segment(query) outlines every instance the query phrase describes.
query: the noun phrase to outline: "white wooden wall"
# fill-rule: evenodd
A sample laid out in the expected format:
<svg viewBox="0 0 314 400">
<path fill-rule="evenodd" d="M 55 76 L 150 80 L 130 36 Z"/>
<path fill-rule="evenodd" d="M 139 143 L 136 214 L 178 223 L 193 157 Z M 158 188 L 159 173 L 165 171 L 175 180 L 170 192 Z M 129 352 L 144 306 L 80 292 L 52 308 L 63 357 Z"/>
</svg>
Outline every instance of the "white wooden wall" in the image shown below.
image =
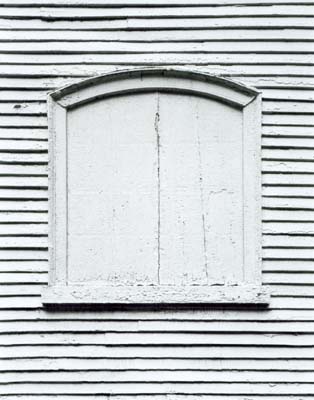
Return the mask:
<svg viewBox="0 0 314 400">
<path fill-rule="evenodd" d="M 314 399 L 314 160 L 313 1 L 308 0 L 72 0 L 2 0 L 0 6 L 0 314 L 1 324 L 0 351 L 0 399 L 75 399 L 112 398 L 117 400 L 250 399 L 289 400 Z M 273 296 L 269 310 L 202 310 L 47 312 L 41 306 L 40 291 L 47 282 L 48 263 L 47 254 L 47 137 L 46 96 L 48 91 L 95 74 L 138 65 L 160 65 L 185 66 L 222 75 L 263 90 L 263 282 L 271 288 Z"/>
</svg>

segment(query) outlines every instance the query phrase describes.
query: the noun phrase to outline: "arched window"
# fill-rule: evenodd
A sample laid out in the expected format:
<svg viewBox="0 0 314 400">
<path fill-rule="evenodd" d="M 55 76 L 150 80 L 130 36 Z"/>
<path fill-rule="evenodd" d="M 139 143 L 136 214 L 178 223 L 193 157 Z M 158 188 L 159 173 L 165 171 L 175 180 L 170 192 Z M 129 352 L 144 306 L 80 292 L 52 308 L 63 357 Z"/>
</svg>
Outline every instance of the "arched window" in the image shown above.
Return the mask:
<svg viewBox="0 0 314 400">
<path fill-rule="evenodd" d="M 44 304 L 100 303 L 266 303 L 268 298 L 261 285 L 260 134 L 260 97 L 257 91 L 218 77 L 184 70 L 162 69 L 151 68 L 118 72 L 86 80 L 55 92 L 49 96 L 50 108 L 51 162 L 50 186 L 51 192 L 51 284 L 43 293 Z"/>
</svg>

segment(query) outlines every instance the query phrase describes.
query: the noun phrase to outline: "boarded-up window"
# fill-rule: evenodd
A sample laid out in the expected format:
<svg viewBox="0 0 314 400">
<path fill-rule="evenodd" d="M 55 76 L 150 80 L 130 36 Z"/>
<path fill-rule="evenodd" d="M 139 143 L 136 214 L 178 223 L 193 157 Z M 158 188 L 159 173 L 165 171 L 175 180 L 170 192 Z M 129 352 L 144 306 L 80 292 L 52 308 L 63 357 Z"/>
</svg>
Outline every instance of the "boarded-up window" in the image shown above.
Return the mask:
<svg viewBox="0 0 314 400">
<path fill-rule="evenodd" d="M 52 221 L 51 284 L 43 295 L 43 303 L 211 303 L 216 302 L 265 303 L 268 299 L 260 284 L 260 173 L 259 154 L 260 126 L 259 97 L 256 91 L 216 77 L 183 71 L 149 69 L 124 72 L 100 77 L 61 90 L 51 94 L 50 126 L 51 130 L 51 161 Z"/>
</svg>

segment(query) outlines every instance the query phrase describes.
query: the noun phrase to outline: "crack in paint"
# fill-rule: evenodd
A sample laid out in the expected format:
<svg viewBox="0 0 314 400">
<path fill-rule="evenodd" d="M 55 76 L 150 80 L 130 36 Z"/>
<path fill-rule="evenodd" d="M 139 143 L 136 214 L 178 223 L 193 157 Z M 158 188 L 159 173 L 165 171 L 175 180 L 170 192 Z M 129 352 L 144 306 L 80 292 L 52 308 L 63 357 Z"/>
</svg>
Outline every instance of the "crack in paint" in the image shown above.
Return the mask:
<svg viewBox="0 0 314 400">
<path fill-rule="evenodd" d="M 157 239 L 158 253 L 157 257 L 158 263 L 157 276 L 158 284 L 160 284 L 160 245 L 160 211 L 161 213 L 160 206 L 160 187 L 161 189 L 160 180 L 160 135 L 159 131 L 160 115 L 160 102 L 159 93 L 157 93 L 157 109 L 155 114 L 155 118 L 154 125 L 156 135 L 157 143 L 157 180 L 158 202 L 158 206 L 157 204 L 158 212 Z"/>
<path fill-rule="evenodd" d="M 202 220 L 203 240 L 204 256 L 205 268 L 205 272 L 207 284 L 209 283 L 208 268 L 207 246 L 206 233 L 205 224 L 204 203 L 203 181 L 202 165 L 201 152 L 200 138 L 199 131 L 199 127 L 198 123 L 199 117 L 199 111 L 197 106 L 196 118 L 197 124 L 196 128 L 197 134 L 197 148 L 198 152 L 199 170 L 199 182 L 200 186 L 201 208 Z"/>
</svg>

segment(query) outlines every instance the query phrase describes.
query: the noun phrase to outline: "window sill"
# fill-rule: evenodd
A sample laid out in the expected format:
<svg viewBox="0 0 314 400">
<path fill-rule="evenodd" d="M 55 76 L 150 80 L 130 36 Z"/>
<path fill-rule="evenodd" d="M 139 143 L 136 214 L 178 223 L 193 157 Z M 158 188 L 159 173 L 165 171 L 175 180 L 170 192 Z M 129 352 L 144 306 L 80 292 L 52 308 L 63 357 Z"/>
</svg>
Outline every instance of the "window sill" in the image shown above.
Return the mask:
<svg viewBox="0 0 314 400">
<path fill-rule="evenodd" d="M 217 286 L 88 286 L 70 285 L 68 286 L 49 286 L 45 288 L 42 294 L 42 304 L 48 305 L 103 304 L 177 304 L 212 304 L 216 303 L 225 304 L 253 304 L 266 306 L 270 300 L 270 296 L 267 290 L 260 285 Z"/>
</svg>

